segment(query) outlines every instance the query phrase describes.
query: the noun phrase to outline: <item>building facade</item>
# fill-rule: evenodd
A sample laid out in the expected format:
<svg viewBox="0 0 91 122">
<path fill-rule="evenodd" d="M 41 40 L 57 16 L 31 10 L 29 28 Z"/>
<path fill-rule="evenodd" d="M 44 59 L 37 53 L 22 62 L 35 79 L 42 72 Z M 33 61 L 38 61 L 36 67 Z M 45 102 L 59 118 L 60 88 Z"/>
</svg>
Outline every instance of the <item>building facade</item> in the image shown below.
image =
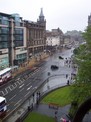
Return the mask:
<svg viewBox="0 0 91 122">
<path fill-rule="evenodd" d="M 26 37 L 25 33 L 26 29 L 24 26 L 24 23 L 22 19 L 19 15 L 20 14 L 13 14 L 11 15 L 3 13 L 0 13 L 0 69 L 7 67 L 12 66 L 19 63 L 20 62 L 26 59 L 27 54 L 27 50 L 23 51 L 22 53 L 21 49 L 22 51 L 22 48 L 26 47 Z"/>
<path fill-rule="evenodd" d="M 57 29 L 52 29 L 52 31 L 47 31 L 46 34 L 46 44 L 48 49 L 51 50 L 49 48 L 53 49 L 51 48 L 56 47 L 57 47 L 61 48 L 64 42 L 63 41 L 63 33 L 59 28 Z"/>
<path fill-rule="evenodd" d="M 32 57 L 30 56 L 34 56 L 40 54 L 45 49 L 46 45 L 46 20 L 44 19 L 43 10 L 42 8 L 40 14 L 38 21 L 37 19 L 37 22 L 33 22 L 25 20 L 25 23 L 27 34 L 26 38 L 27 36 L 27 47 L 28 55 L 28 59 Z"/>
<path fill-rule="evenodd" d="M 43 9 L 41 9 L 40 15 L 38 20 L 36 21 L 38 22 L 32 22 L 28 20 L 23 20 L 22 17 L 19 16 L 19 14 L 12 14 L 0 13 L 0 70 L 10 66 L 19 65 L 25 62 L 29 59 L 31 55 L 35 55 L 35 53 L 37 53 L 41 52 L 45 49 L 46 43 L 46 37 L 45 33 L 46 27 L 46 22 L 44 18 L 43 11 Z"/>
</svg>

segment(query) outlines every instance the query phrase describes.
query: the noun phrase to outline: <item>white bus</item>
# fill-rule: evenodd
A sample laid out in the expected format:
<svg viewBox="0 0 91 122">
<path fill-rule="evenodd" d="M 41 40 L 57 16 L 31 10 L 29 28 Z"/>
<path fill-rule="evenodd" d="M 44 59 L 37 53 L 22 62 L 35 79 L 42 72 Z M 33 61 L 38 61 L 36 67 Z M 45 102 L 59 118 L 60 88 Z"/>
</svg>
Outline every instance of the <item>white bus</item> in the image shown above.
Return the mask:
<svg viewBox="0 0 91 122">
<path fill-rule="evenodd" d="M 4 84 L 6 82 L 12 78 L 12 75 L 11 68 L 7 68 L 5 69 L 0 71 L 0 85 Z"/>
<path fill-rule="evenodd" d="M 6 115 L 7 109 L 7 105 L 6 98 L 5 97 L 1 97 L 0 95 L 0 118 L 4 117 Z"/>
</svg>

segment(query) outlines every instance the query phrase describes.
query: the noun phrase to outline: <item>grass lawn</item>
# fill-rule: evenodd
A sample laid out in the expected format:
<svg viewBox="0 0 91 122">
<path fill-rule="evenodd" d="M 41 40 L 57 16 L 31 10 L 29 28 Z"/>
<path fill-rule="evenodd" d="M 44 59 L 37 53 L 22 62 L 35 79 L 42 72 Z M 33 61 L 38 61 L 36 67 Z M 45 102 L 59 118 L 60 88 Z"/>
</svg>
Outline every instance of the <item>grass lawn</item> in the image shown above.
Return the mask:
<svg viewBox="0 0 91 122">
<path fill-rule="evenodd" d="M 71 86 L 66 86 L 68 87 L 64 87 L 56 90 L 50 93 L 46 96 L 45 96 L 41 102 L 42 103 L 48 104 L 49 103 L 55 103 L 60 105 L 58 106 L 63 106 L 67 105 L 71 103 L 70 92 L 70 90 Z"/>
<path fill-rule="evenodd" d="M 30 113 L 26 119 L 25 118 L 24 122 L 55 122 L 54 118 L 43 115 L 40 114 L 35 112 L 31 112 L 33 113 Z"/>
</svg>

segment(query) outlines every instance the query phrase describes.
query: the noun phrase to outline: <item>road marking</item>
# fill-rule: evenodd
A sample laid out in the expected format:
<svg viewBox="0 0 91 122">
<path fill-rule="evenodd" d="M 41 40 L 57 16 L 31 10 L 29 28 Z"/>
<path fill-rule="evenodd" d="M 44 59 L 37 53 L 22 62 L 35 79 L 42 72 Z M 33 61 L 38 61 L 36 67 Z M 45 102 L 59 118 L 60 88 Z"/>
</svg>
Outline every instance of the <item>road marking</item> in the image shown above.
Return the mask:
<svg viewBox="0 0 91 122">
<path fill-rule="evenodd" d="M 5 95 L 3 91 L 0 91 L 0 96 L 4 96 Z"/>
<path fill-rule="evenodd" d="M 22 83 L 26 80 L 22 79 Z"/>
<path fill-rule="evenodd" d="M 22 83 L 24 82 L 22 79 L 18 80 Z"/>
<path fill-rule="evenodd" d="M 21 86 L 18 87 L 21 88 L 25 85 L 23 83 Z"/>
<path fill-rule="evenodd" d="M 23 91 L 24 89 L 23 87 L 22 90 L 21 88 L 19 92 Z"/>
<path fill-rule="evenodd" d="M 18 80 L 20 80 L 20 78 L 15 79 Z"/>
<path fill-rule="evenodd" d="M 26 89 L 29 90 L 33 87 L 31 86 Z"/>
<path fill-rule="evenodd" d="M 31 74 L 31 76 L 38 72 L 40 69 L 40 68 L 36 70 Z"/>
<path fill-rule="evenodd" d="M 15 96 L 16 98 L 16 93 L 14 96 L 9 99 L 9 101 L 13 99 Z"/>
<path fill-rule="evenodd" d="M 37 89 L 37 86 L 33 88 L 33 89 Z"/>
<path fill-rule="evenodd" d="M 6 93 L 4 93 L 5 95 L 8 94 L 8 90 L 6 90 L 10 88 L 8 87 L 6 87 L 5 90 Z"/>
<path fill-rule="evenodd" d="M 11 91 L 16 88 L 12 85 L 10 85 L 9 88 Z"/>
<path fill-rule="evenodd" d="M 7 114 L 10 110 L 9 108 L 7 111 Z"/>
<path fill-rule="evenodd" d="M 16 88 L 17 87 L 17 83 L 15 83 L 12 85 Z"/>
<path fill-rule="evenodd" d="M 30 91 L 24 96 L 24 97 L 28 96 L 30 93 Z"/>
<path fill-rule="evenodd" d="M 21 85 L 21 82 L 19 81 L 16 82 L 20 85 Z"/>
<path fill-rule="evenodd" d="M 31 82 L 26 85 L 27 86 L 28 86 L 32 83 Z"/>
<path fill-rule="evenodd" d="M 19 105 L 19 104 L 22 100 L 21 98 L 14 106 Z"/>
</svg>

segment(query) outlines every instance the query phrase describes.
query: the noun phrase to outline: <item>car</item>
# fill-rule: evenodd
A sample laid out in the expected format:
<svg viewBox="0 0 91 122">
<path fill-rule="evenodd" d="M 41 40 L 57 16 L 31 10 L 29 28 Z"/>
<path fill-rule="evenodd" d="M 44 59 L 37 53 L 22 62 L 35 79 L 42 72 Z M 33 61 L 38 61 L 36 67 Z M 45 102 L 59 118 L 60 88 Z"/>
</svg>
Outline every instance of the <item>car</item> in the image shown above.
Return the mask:
<svg viewBox="0 0 91 122">
<path fill-rule="evenodd" d="M 59 67 L 55 65 L 51 65 L 51 69 L 54 70 L 58 69 Z"/>
<path fill-rule="evenodd" d="M 63 57 L 59 56 L 59 59 L 65 59 Z"/>
</svg>

